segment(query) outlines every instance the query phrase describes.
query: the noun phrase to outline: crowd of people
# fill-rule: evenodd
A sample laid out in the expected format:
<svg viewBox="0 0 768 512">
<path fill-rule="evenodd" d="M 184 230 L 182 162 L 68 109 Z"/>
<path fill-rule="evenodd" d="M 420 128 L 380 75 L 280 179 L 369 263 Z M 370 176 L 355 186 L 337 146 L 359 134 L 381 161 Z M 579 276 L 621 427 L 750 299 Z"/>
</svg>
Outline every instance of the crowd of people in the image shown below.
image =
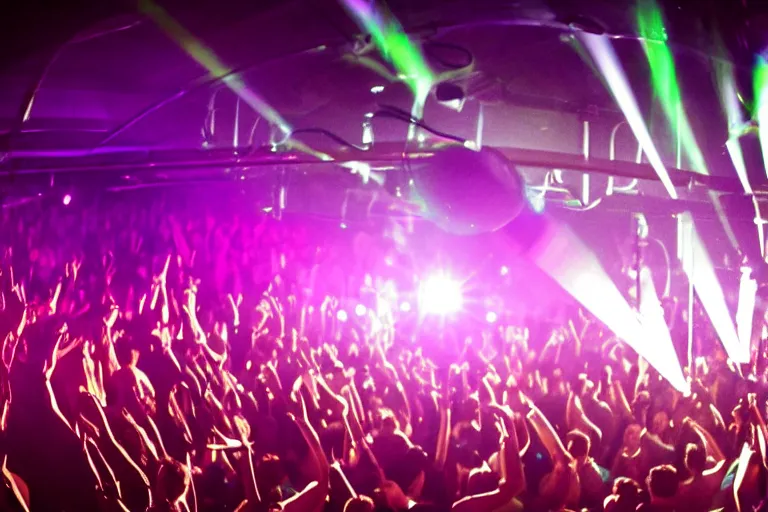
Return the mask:
<svg viewBox="0 0 768 512">
<path fill-rule="evenodd" d="M 528 325 L 489 324 L 464 326 L 431 321 L 415 331 L 394 313 L 385 322 L 374 311 L 342 317 L 353 271 L 343 251 L 318 245 L 312 231 L 260 215 L 229 215 L 225 221 L 201 207 L 155 202 L 145 205 L 130 198 L 90 208 L 64 207 L 5 209 L 1 223 L 0 366 L 0 511 L 221 511 L 360 512 L 413 510 L 477 512 L 514 511 L 651 511 L 768 510 L 768 433 L 764 419 L 765 389 L 760 367 L 733 365 L 715 342 L 687 373 L 692 392 L 680 393 L 587 312 L 571 307 L 567 321 L 555 323 L 531 318 Z"/>
</svg>

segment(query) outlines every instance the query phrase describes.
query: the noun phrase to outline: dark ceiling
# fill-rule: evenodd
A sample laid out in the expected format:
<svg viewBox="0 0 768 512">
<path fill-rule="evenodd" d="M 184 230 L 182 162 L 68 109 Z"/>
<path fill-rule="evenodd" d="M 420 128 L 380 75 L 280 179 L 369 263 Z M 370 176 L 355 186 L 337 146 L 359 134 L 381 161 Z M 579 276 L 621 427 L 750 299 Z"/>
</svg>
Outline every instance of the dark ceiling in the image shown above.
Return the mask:
<svg viewBox="0 0 768 512">
<path fill-rule="evenodd" d="M 155 26 L 138 14 L 136 2 L 103 0 L 39 1 L 16 2 L 0 23 L 0 42 L 6 50 L 0 56 L 0 149 L 29 150 L 61 150 L 93 147 L 147 109 L 185 90 L 190 90 L 109 141 L 120 146 L 173 147 L 198 145 L 215 87 L 191 87 L 208 73 Z M 485 106 L 486 144 L 580 153 L 580 124 L 585 112 L 596 112 L 593 156 L 608 157 L 608 134 L 623 118 L 603 84 L 555 30 L 545 28 L 551 21 L 599 24 L 612 34 L 633 36 L 636 0 L 393 0 L 386 3 L 413 37 L 457 45 L 472 53 L 476 66 L 470 85 L 477 93 L 464 111 L 456 114 L 430 104 L 424 116 L 445 131 L 471 139 L 477 123 L 478 106 Z M 361 118 L 374 107 L 369 88 L 382 82 L 378 76 L 343 60 L 359 30 L 337 0 L 156 0 L 229 66 L 246 68 L 242 78 L 296 127 L 325 127 L 351 140 L 359 140 Z M 740 65 L 738 78 L 748 97 L 751 63 L 766 41 L 768 2 L 757 0 L 665 0 L 662 4 L 691 120 L 714 174 L 734 175 L 722 147 L 728 132 L 713 84 L 709 55 L 715 48 L 714 33 L 724 39 L 730 57 Z M 640 45 L 630 39 L 616 41 L 616 48 L 664 155 L 674 153 L 649 86 L 648 67 Z M 632 161 L 634 143 L 628 130 L 622 130 L 617 143 L 618 158 Z M 265 126 L 255 126 L 257 116 L 244 112 L 242 124 L 255 127 L 242 136 L 257 141 L 266 140 Z M 215 108 L 231 121 L 235 96 L 223 94 Z M 37 83 L 39 87 L 28 122 L 20 124 L 24 104 Z M 402 126 L 392 123 L 381 131 L 387 141 L 402 138 Z M 328 50 L 308 56 L 294 54 L 324 44 Z M 403 93 L 388 88 L 392 103 L 402 104 Z M 217 131 L 232 140 L 232 126 Z M 765 180 L 761 168 L 752 174 Z"/>
<path fill-rule="evenodd" d="M 136 14 L 136 3 L 129 0 L 71 0 L 64 2 L 53 0 L 28 0 L 9 4 L 0 23 L 0 43 L 6 50 L 0 53 L 0 68 L 19 62 L 39 52 L 46 52 L 97 22 L 116 16 Z M 749 53 L 762 48 L 766 42 L 766 16 L 768 4 L 761 0 L 663 0 L 663 5 L 673 40 L 694 44 L 701 41 L 701 33 L 716 29 L 725 34 L 732 50 L 741 49 Z M 630 13 L 634 0 L 482 0 L 473 2 L 422 0 L 395 0 L 387 3 L 403 20 L 424 21 L 434 20 L 436 10 L 442 15 L 463 12 L 468 8 L 472 11 L 486 10 L 504 15 L 513 12 L 544 10 L 563 16 L 590 15 L 599 19 L 615 30 L 631 24 Z M 267 10 L 278 4 L 297 3 L 318 13 L 319 18 L 342 27 L 349 25 L 339 18 L 339 8 L 326 0 L 162 0 L 158 1 L 190 28 L 196 30 L 215 31 L 224 29 L 234 21 L 241 21 L 261 11 Z"/>
</svg>

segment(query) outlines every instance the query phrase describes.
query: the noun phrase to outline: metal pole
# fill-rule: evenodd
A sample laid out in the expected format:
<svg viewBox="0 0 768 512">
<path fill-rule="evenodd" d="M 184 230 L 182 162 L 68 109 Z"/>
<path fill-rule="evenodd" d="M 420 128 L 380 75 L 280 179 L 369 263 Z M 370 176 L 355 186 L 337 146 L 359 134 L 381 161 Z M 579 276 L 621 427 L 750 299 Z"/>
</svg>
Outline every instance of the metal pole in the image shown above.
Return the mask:
<svg viewBox="0 0 768 512">
<path fill-rule="evenodd" d="M 639 312 L 640 310 L 642 302 L 641 281 L 642 259 L 642 247 L 641 228 L 639 218 L 636 217 L 636 241 L 635 239 L 636 247 L 636 281 L 635 285 L 636 287 L 637 309 Z"/>
<path fill-rule="evenodd" d="M 689 260 L 688 264 L 689 268 L 688 311 L 688 354 L 689 375 L 693 376 L 694 365 L 693 352 L 694 316 L 694 277 L 695 273 L 694 250 L 694 230 L 693 223 L 689 221 L 686 232 L 688 240 L 688 256 Z"/>
<path fill-rule="evenodd" d="M 589 161 L 590 157 L 590 122 L 587 120 L 583 120 L 583 127 L 582 153 L 585 161 Z M 590 193 L 590 174 L 586 172 L 582 174 L 582 188 L 581 201 L 584 206 L 589 205 L 591 200 Z"/>
<path fill-rule="evenodd" d="M 682 163 L 682 141 L 681 126 L 682 106 L 683 105 L 679 104 L 677 109 L 675 126 L 676 132 L 676 169 L 681 169 Z"/>
</svg>

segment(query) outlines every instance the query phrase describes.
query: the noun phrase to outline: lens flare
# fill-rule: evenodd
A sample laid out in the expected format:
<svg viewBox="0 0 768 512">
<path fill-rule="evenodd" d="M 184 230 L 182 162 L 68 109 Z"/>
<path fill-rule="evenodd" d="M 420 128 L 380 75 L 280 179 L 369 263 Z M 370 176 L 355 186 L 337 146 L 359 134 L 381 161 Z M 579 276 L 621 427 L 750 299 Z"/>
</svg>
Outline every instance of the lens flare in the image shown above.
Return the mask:
<svg viewBox="0 0 768 512">
<path fill-rule="evenodd" d="M 460 311 L 463 305 L 463 296 L 461 283 L 451 278 L 443 272 L 432 276 L 423 281 L 419 287 L 419 307 L 422 314 L 433 315 L 448 315 Z"/>
</svg>

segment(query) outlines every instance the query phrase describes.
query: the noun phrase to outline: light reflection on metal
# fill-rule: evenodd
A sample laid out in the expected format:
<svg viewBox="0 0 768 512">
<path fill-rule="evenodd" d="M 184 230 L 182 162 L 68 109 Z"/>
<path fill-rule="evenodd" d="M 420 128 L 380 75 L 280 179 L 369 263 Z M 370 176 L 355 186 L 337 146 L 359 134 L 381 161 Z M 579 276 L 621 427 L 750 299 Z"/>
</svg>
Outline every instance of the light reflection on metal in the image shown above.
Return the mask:
<svg viewBox="0 0 768 512">
<path fill-rule="evenodd" d="M 590 155 L 590 123 L 587 119 L 583 121 L 582 144 L 582 154 L 585 161 L 589 161 Z M 583 173 L 581 178 L 582 184 L 582 188 L 581 201 L 584 206 L 588 206 L 591 200 L 590 193 L 590 173 Z"/>
<path fill-rule="evenodd" d="M 743 267 L 740 281 L 738 305 L 736 315 L 736 320 L 738 335 L 742 351 L 750 354 L 753 326 L 753 321 L 756 299 L 756 295 L 758 287 L 757 281 L 751 277 L 752 269 L 748 267 Z"/>
</svg>

